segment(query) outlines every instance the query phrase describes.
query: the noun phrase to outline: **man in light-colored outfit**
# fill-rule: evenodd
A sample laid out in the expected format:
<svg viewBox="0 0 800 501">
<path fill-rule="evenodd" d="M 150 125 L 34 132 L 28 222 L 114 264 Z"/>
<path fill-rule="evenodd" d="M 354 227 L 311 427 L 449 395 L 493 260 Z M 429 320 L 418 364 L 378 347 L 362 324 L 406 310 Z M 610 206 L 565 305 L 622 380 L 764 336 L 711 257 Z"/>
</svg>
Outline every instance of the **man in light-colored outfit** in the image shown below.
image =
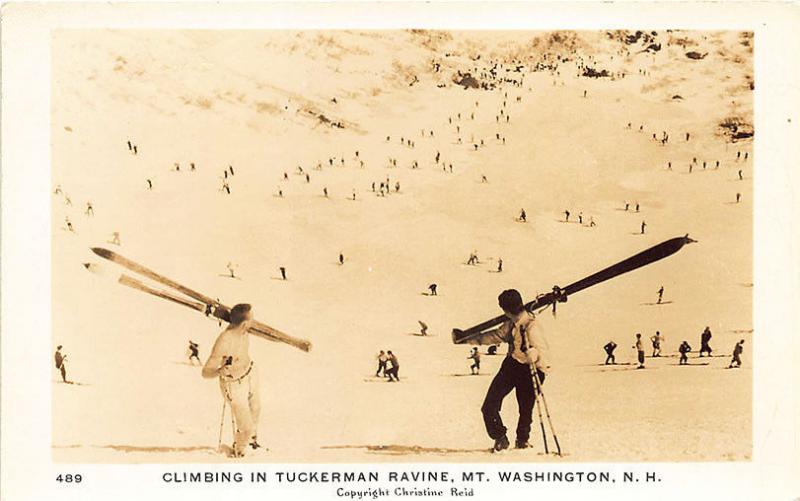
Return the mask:
<svg viewBox="0 0 800 501">
<path fill-rule="evenodd" d="M 242 457 L 248 445 L 255 449 L 261 446 L 257 443 L 257 430 L 260 412 L 260 402 L 257 367 L 249 356 L 249 338 L 248 329 L 253 319 L 250 304 L 238 304 L 231 309 L 229 326 L 218 336 L 208 360 L 202 370 L 203 378 L 218 378 L 223 397 L 230 406 L 234 417 L 235 428 L 234 456 Z"/>
</svg>

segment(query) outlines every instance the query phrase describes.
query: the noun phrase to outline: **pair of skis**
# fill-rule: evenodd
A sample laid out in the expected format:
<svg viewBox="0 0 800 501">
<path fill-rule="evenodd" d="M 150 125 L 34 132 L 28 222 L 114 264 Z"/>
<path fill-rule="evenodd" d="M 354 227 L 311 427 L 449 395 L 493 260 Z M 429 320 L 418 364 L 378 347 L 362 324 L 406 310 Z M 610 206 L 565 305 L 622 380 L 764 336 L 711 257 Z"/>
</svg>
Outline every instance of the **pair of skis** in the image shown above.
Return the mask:
<svg viewBox="0 0 800 501">
<path fill-rule="evenodd" d="M 198 311 L 226 322 L 230 322 L 230 308 L 214 299 L 182 285 L 146 267 L 110 250 L 98 247 L 90 248 L 97 255 L 142 276 L 175 290 L 184 296 L 178 295 L 173 292 L 152 288 L 136 278 L 123 274 L 119 277 L 119 283 L 132 288 Z M 293 337 L 259 321 L 253 321 L 248 331 L 269 341 L 286 343 L 307 353 L 312 347 L 309 341 Z"/>
<path fill-rule="evenodd" d="M 582 290 L 610 279 L 667 257 L 679 251 L 685 244 L 696 242 L 687 235 L 683 237 L 676 237 L 661 243 L 600 271 L 562 288 L 555 286 L 551 292 L 540 296 L 524 306 L 530 312 L 552 305 L 554 312 L 557 302 L 566 302 L 568 297 Z M 455 344 L 493 345 L 503 342 L 498 333 L 498 328 L 507 318 L 504 314 L 471 327 L 465 330 L 453 329 L 452 334 L 452 339 Z"/>
<path fill-rule="evenodd" d="M 182 297 L 172 292 L 154 289 L 135 278 L 123 274 L 119 280 L 121 284 L 176 303 L 225 321 L 230 323 L 230 308 L 216 300 L 182 285 L 110 250 L 94 246 L 92 251 L 99 256 L 120 265 L 129 270 L 177 291 L 188 297 Z M 589 287 L 662 259 L 679 251 L 685 244 L 696 242 L 687 236 L 677 237 L 661 243 L 563 288 L 557 286 L 551 291 L 524 305 L 526 309 L 531 312 L 552 305 L 554 312 L 557 302 L 566 302 L 569 296 Z M 496 344 L 503 341 L 498 334 L 498 328 L 506 319 L 505 315 L 501 315 L 464 330 L 452 329 L 452 339 L 455 344 Z M 270 341 L 285 343 L 307 352 L 312 348 L 309 341 L 293 337 L 258 321 L 254 321 L 249 331 Z"/>
</svg>

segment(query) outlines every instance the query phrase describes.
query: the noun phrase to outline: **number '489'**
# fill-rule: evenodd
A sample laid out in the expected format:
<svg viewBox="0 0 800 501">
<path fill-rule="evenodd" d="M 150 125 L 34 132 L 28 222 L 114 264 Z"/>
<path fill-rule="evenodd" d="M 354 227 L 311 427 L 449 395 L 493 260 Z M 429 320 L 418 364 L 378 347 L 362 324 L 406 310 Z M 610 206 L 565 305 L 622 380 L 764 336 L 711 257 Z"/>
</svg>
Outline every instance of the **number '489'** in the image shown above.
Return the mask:
<svg viewBox="0 0 800 501">
<path fill-rule="evenodd" d="M 81 483 L 83 477 L 79 474 L 60 474 L 56 477 L 56 481 L 60 483 Z"/>
</svg>

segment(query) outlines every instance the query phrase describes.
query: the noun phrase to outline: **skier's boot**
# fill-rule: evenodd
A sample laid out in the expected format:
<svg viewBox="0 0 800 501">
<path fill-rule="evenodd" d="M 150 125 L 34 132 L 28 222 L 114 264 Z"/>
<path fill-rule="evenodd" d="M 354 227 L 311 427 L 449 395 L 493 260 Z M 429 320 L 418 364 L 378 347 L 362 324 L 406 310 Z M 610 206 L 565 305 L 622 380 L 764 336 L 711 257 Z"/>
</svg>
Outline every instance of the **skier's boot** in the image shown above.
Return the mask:
<svg viewBox="0 0 800 501">
<path fill-rule="evenodd" d="M 517 440 L 515 443 L 515 449 L 527 449 L 533 447 L 529 444 L 527 440 L 523 441 Z"/>
<path fill-rule="evenodd" d="M 236 442 L 234 442 L 231 449 L 230 453 L 230 457 L 235 458 L 241 458 L 245 457 L 244 450 L 238 448 Z"/>
<path fill-rule="evenodd" d="M 492 451 L 495 452 L 499 452 L 508 448 L 510 444 L 508 439 L 504 434 L 501 438 L 496 439 Z"/>
</svg>

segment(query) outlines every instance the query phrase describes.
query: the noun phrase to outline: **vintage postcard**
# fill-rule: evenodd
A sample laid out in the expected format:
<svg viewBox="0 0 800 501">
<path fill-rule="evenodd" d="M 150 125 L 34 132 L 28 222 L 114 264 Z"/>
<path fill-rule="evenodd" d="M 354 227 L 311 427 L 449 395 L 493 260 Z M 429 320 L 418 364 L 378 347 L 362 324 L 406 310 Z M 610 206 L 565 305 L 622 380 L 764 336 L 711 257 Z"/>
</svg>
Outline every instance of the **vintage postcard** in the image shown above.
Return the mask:
<svg viewBox="0 0 800 501">
<path fill-rule="evenodd" d="M 328 4 L 241 6 L 91 6 L 81 15 L 71 6 L 6 4 L 3 39 L 24 40 L 21 27 L 29 23 L 44 58 L 32 92 L 43 91 L 36 126 L 10 131 L 25 118 L 23 89 L 33 78 L 17 59 L 4 62 L 4 145 L 21 133 L 36 132 L 42 161 L 26 172 L 19 152 L 4 153 L 3 260 L 3 461 L 12 462 L 25 440 L 12 438 L 27 411 L 13 405 L 26 393 L 37 401 L 35 456 L 49 465 L 37 489 L 99 499 L 91 484 L 114 483 L 109 470 L 161 498 L 188 495 L 179 485 L 261 485 L 249 494 L 330 499 L 527 496 L 535 484 L 564 497 L 674 492 L 688 466 L 698 480 L 714 469 L 713 485 L 763 476 L 766 458 L 797 474 L 797 440 L 770 436 L 782 423 L 797 426 L 795 314 L 781 316 L 797 296 L 796 179 L 789 137 L 796 132 L 797 92 L 758 94 L 784 85 L 787 74 L 762 68 L 785 61 L 774 47 L 797 46 L 797 9 L 776 3 L 760 15 L 777 30 L 771 35 L 739 14 L 757 15 L 756 5 L 742 4 L 726 15 L 722 4 L 698 10 L 708 23 L 692 21 L 689 5 L 672 23 L 658 20 L 659 4 L 638 22 L 536 22 L 536 13 L 560 7 L 547 4 L 496 4 L 505 16 L 518 12 L 517 22 L 479 19 L 497 14 L 491 4 Z M 37 302 L 14 297 L 46 318 L 25 333 L 7 298 L 24 279 L 14 259 L 38 272 Z M 628 4 L 603 12 L 600 4 L 563 5 L 564 13 L 637 12 L 648 4 Z M 800 495 L 787 484 L 760 492 L 770 500 Z M 25 482 L 17 480 L 3 499 L 28 499 Z M 464 24 L 445 22 L 448 12 L 473 9 Z M 28 203 L 8 191 L 24 185 L 31 191 Z M 364 8 L 364 24 L 339 21 Z M 725 493 L 759 492 L 755 481 Z M 13 239 L 37 224 L 35 240 Z M 368 21 L 395 13 L 407 22 Z M 23 337 L 36 338 L 36 351 L 18 344 Z"/>
</svg>

